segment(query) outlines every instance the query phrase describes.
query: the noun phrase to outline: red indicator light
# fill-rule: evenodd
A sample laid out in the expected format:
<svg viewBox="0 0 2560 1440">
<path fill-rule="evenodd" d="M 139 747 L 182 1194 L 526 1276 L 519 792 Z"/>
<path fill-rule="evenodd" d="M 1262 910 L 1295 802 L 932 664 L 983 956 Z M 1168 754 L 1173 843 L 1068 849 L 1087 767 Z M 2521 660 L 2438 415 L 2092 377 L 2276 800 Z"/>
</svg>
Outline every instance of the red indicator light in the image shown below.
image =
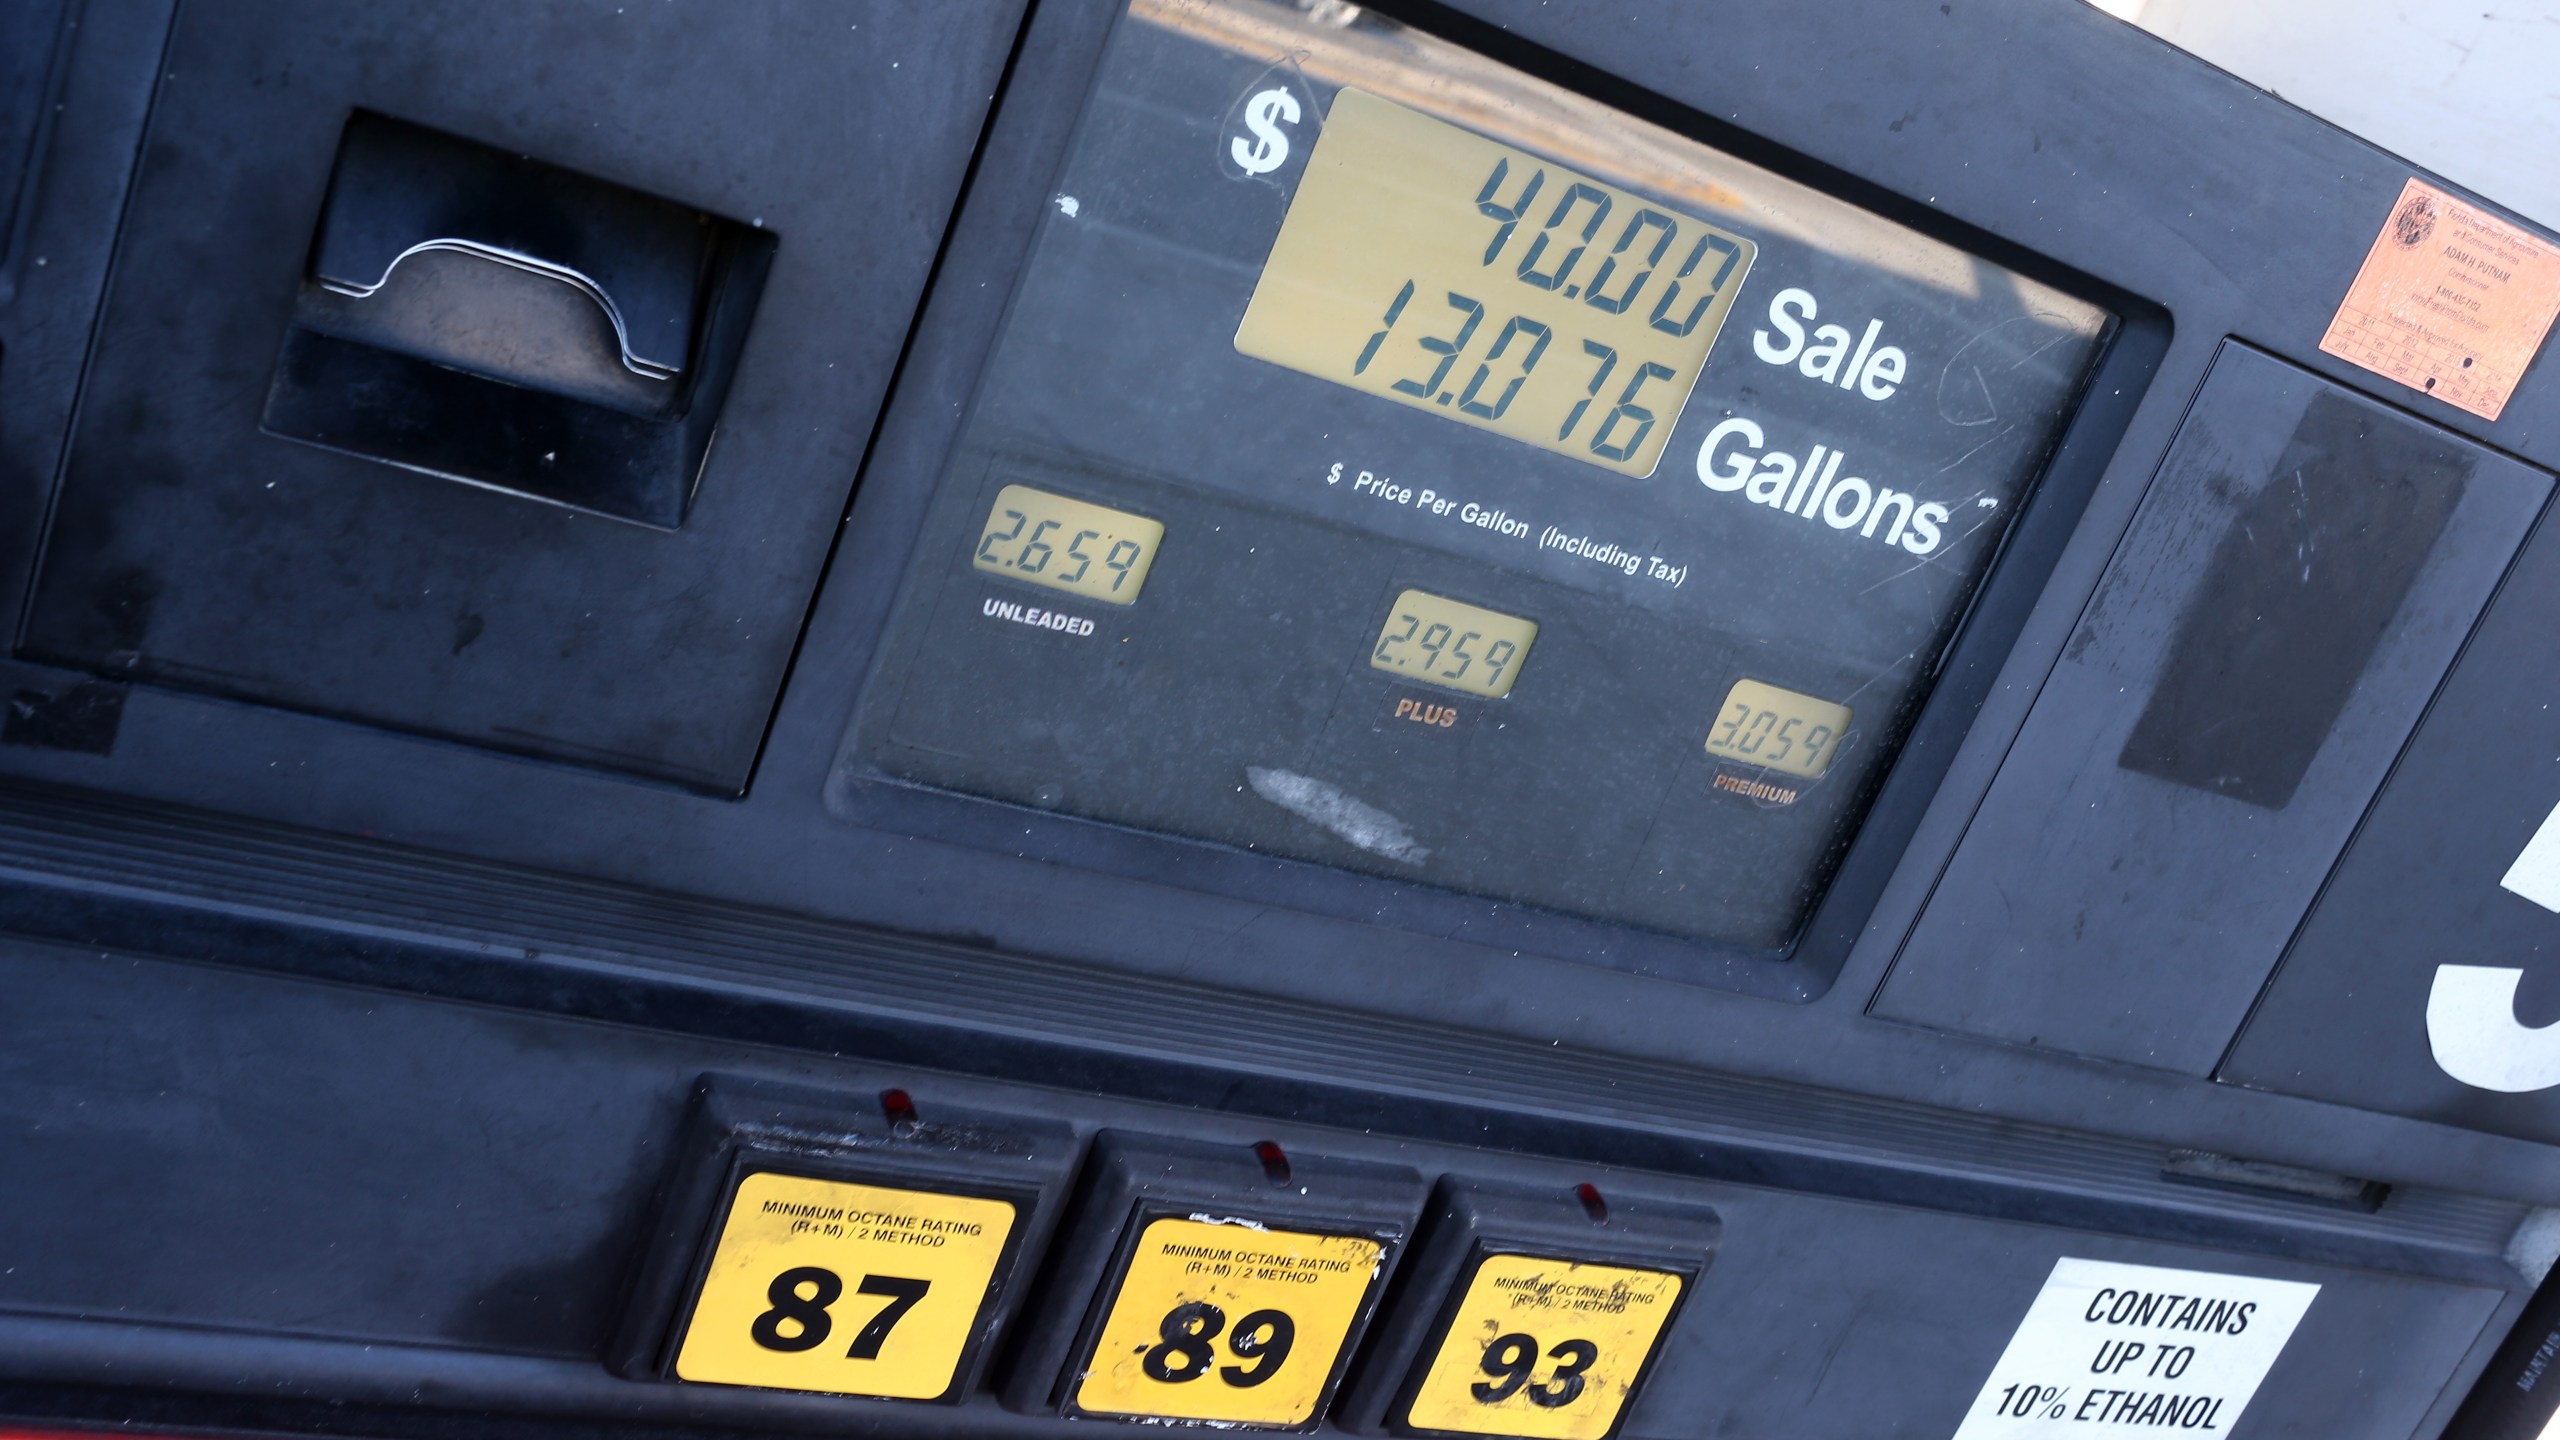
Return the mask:
<svg viewBox="0 0 2560 1440">
<path fill-rule="evenodd" d="M 1286 1187 L 1291 1181 L 1290 1163 L 1284 1151 L 1275 1141 L 1263 1140 L 1256 1143 L 1253 1147 L 1254 1154 L 1260 1162 L 1267 1180 L 1275 1187 Z"/>
<path fill-rule="evenodd" d="M 1589 1219 L 1595 1224 L 1607 1224 L 1609 1212 L 1605 1198 L 1596 1186 L 1588 1181 L 1576 1185 L 1574 1192 Z"/>
<path fill-rule="evenodd" d="M 918 1120 L 917 1110 L 908 1092 L 902 1089 L 893 1088 L 883 1091 L 880 1098 L 884 1117 L 893 1128 L 915 1125 Z"/>
</svg>

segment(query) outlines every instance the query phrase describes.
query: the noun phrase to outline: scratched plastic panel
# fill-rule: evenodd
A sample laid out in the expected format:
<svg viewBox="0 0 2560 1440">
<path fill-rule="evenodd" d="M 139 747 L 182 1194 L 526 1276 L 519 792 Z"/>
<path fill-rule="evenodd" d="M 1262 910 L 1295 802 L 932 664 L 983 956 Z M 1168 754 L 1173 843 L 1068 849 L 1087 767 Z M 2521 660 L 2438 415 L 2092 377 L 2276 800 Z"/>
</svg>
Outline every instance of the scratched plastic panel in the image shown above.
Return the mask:
<svg viewBox="0 0 2560 1440">
<path fill-rule="evenodd" d="M 2553 617 L 2560 612 L 2560 532 L 2546 523 L 2527 546 L 2381 793 L 2220 1072 L 2224 1081 L 2553 1144 L 2560 1143 L 2560 915 L 2500 883 L 2560 800 L 2560 652 L 2552 642 Z"/>
<path fill-rule="evenodd" d="M 2202 1075 L 2218 1061 L 2538 512 L 2550 486 L 2543 474 L 2233 342 L 2219 353 L 2128 534 L 1874 1009 L 1886 1017 Z"/>
</svg>

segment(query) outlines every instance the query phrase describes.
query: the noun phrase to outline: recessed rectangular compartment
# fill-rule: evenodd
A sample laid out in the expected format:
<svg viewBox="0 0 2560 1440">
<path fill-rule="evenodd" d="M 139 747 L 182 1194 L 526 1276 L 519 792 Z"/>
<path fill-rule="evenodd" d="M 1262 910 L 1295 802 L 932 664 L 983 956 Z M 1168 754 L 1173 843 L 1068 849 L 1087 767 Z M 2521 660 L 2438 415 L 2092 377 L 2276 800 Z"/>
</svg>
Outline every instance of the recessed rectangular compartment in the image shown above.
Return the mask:
<svg viewBox="0 0 2560 1440">
<path fill-rule="evenodd" d="M 667 530 L 683 522 L 775 246 L 772 234 L 473 142 L 361 112 L 349 119 L 263 418 L 268 433 Z"/>
<path fill-rule="evenodd" d="M 1108 1131 L 1095 1138 L 1077 1200 L 1064 1222 L 1046 1277 L 1000 1393 L 1016 1411 L 1176 1425 L 1299 1431 L 1315 1429 L 1361 1342 L 1428 1192 L 1422 1176 L 1404 1167 L 1291 1151 L 1270 1140 L 1250 1146 Z"/>
<path fill-rule="evenodd" d="M 892 1400 L 954 1403 L 966 1396 L 1013 1313 L 1056 1219 L 1083 1147 L 1067 1124 L 966 1108 L 889 1084 L 869 1090 L 827 1089 L 713 1074 L 698 1085 L 693 1114 L 662 1193 L 608 1362 L 625 1376 Z"/>
<path fill-rule="evenodd" d="M 2223 344 L 2136 518 L 1873 1007 L 1883 1017 L 2200 1075 L 2211 1073 L 2551 491 L 2547 475 L 2238 343 Z"/>
<path fill-rule="evenodd" d="M 179 7 L 18 652 L 46 662 L 735 794 L 744 786 L 1011 37 L 1007 4 L 955 28 L 936 11 L 890 11 L 851 25 L 829 10 L 645 6 L 574 13 L 472 0 L 376 7 L 267 0 Z"/>
</svg>

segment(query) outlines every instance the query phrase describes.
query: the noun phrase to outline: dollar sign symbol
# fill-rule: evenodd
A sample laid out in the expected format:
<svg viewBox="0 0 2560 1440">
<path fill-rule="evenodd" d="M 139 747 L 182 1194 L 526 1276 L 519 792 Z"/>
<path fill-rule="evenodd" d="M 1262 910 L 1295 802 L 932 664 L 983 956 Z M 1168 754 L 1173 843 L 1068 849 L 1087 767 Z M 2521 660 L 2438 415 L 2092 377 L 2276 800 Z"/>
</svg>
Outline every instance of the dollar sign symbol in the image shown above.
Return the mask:
<svg viewBox="0 0 2560 1440">
<path fill-rule="evenodd" d="M 1245 124 L 1254 137 L 1250 144 L 1243 136 L 1231 141 L 1230 156 L 1246 175 L 1261 175 L 1276 169 L 1288 159 L 1291 143 L 1280 125 L 1297 122 L 1302 112 L 1296 99 L 1287 89 L 1274 87 L 1257 93 L 1246 105 Z"/>
<path fill-rule="evenodd" d="M 1331 465 L 1327 480 L 1328 485 L 1338 484 L 1342 474 L 1343 466 L 1339 461 Z"/>
</svg>

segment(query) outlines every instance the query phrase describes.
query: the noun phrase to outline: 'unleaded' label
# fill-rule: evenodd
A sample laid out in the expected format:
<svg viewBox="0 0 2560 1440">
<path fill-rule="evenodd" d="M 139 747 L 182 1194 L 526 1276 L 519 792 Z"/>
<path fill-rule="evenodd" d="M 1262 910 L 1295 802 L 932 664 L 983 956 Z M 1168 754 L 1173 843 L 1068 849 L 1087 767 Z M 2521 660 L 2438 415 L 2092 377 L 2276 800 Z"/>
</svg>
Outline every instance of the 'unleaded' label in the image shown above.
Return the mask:
<svg viewBox="0 0 2560 1440">
<path fill-rule="evenodd" d="M 2078 1440 L 2129 1433 L 2228 1434 L 2319 1291 L 2317 1284 L 2078 1259 L 2060 1258 L 1955 1434 L 1955 1440 Z"/>
</svg>

